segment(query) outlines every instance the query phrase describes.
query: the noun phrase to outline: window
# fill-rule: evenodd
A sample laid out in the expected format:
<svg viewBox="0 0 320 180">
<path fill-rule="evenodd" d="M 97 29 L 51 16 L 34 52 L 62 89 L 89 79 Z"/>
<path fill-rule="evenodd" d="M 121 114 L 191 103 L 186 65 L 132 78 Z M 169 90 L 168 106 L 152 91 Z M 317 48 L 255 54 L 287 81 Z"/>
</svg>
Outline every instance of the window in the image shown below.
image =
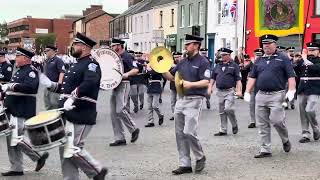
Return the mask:
<svg viewBox="0 0 320 180">
<path fill-rule="evenodd" d="M 159 28 L 162 28 L 163 26 L 163 11 L 160 11 L 160 24 Z"/>
<path fill-rule="evenodd" d="M 174 9 L 171 9 L 171 27 L 174 27 Z"/>
<path fill-rule="evenodd" d="M 222 9 L 222 4 L 221 0 L 219 0 L 217 1 L 218 5 L 217 7 L 219 8 L 217 10 L 218 14 L 217 12 L 218 16 L 217 21 L 218 19 L 217 23 L 220 24 L 221 24 Z"/>
<path fill-rule="evenodd" d="M 318 0 L 314 0 L 315 2 L 315 15 L 320 16 L 320 1 Z"/>
<path fill-rule="evenodd" d="M 188 25 L 191 26 L 193 25 L 193 4 L 189 4 L 189 21 Z"/>
<path fill-rule="evenodd" d="M 126 17 L 126 27 L 125 27 L 126 29 L 126 33 L 130 32 L 129 31 L 129 17 Z"/>
<path fill-rule="evenodd" d="M 203 25 L 203 23 L 205 15 L 204 12 L 205 14 L 204 7 L 203 1 L 202 1 L 198 3 L 198 14 L 199 12 L 198 17 L 198 24 L 199 26 Z"/>
<path fill-rule="evenodd" d="M 149 19 L 149 14 L 147 14 L 147 18 L 146 23 L 147 24 L 146 27 L 146 32 L 149 32 L 149 28 L 150 24 L 149 26 L 150 17 Z"/>
<path fill-rule="evenodd" d="M 222 46 L 222 47 L 226 47 L 227 43 L 226 42 L 226 38 L 222 38 L 221 40 L 222 44 L 221 42 Z"/>
<path fill-rule="evenodd" d="M 180 22 L 181 26 L 179 27 L 184 27 L 185 25 L 185 7 L 183 4 L 181 7 L 181 14 L 180 18 L 181 16 Z"/>
<path fill-rule="evenodd" d="M 140 32 L 141 33 L 143 33 L 143 28 L 144 30 L 143 25 L 143 16 L 140 17 L 141 21 L 140 19 L 141 22 L 140 29 L 141 27 Z"/>
<path fill-rule="evenodd" d="M 134 32 L 137 33 L 138 22 L 138 18 L 136 16 L 135 19 L 135 25 Z"/>
<path fill-rule="evenodd" d="M 313 34 L 313 41 L 316 41 L 320 43 L 320 33 L 315 33 L 317 34 Z"/>
<path fill-rule="evenodd" d="M 182 38 L 180 40 L 180 52 L 183 52 L 185 44 L 184 46 L 184 40 L 186 39 Z"/>
<path fill-rule="evenodd" d="M 130 34 L 132 32 L 132 28 L 133 24 L 132 23 L 133 17 L 131 15 L 129 19 L 130 20 L 129 29 Z"/>
</svg>

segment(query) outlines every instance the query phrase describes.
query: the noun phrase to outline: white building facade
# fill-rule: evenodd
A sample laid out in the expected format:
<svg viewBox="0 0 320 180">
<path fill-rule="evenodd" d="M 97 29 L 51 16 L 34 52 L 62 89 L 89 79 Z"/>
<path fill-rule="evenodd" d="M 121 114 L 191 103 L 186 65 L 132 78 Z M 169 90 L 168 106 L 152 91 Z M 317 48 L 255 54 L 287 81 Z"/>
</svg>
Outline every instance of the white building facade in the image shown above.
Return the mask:
<svg viewBox="0 0 320 180">
<path fill-rule="evenodd" d="M 246 20 L 245 13 L 245 0 L 208 0 L 208 7 L 207 30 L 207 38 L 209 53 L 210 57 L 213 58 L 214 54 L 219 48 L 224 47 L 232 49 L 235 53 L 240 47 L 244 47 L 245 43 L 245 18 Z M 237 54 L 233 53 L 233 56 Z"/>
</svg>

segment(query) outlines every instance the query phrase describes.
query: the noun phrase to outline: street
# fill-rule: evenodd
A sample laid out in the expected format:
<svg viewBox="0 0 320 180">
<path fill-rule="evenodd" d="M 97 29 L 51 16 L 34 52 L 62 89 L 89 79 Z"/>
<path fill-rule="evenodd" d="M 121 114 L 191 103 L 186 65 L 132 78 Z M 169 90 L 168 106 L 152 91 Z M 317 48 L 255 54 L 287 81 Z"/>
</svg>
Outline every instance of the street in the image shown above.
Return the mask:
<svg viewBox="0 0 320 180">
<path fill-rule="evenodd" d="M 86 142 L 85 146 L 88 151 L 105 166 L 110 170 L 107 179 L 122 180 L 127 180 L 142 179 L 149 180 L 157 179 L 161 180 L 196 179 L 206 180 L 213 179 L 320 179 L 320 174 L 319 170 L 320 162 L 320 147 L 319 142 L 313 142 L 306 144 L 299 144 L 301 129 L 298 110 L 287 110 L 287 122 L 292 149 L 290 153 L 283 152 L 282 148 L 282 144 L 274 128 L 272 128 L 272 141 L 273 157 L 262 159 L 253 159 L 253 155 L 259 151 L 257 129 L 247 129 L 249 117 L 249 104 L 241 100 L 236 100 L 236 113 L 239 125 L 239 134 L 233 135 L 229 123 L 228 136 L 224 137 L 216 137 L 212 135 L 219 130 L 220 121 L 218 114 L 216 97 L 212 96 L 211 100 L 212 106 L 211 110 L 207 110 L 204 102 L 204 105 L 200 120 L 199 136 L 207 158 L 207 165 L 203 172 L 199 174 L 187 174 L 179 176 L 173 176 L 170 172 L 178 166 L 178 154 L 176 148 L 174 129 L 174 121 L 168 121 L 171 116 L 170 103 L 170 92 L 167 85 L 163 95 L 163 101 L 161 108 L 165 115 L 165 122 L 160 128 L 157 124 L 157 116 L 155 120 L 156 127 L 152 128 L 145 128 L 147 111 L 146 96 L 144 109 L 133 115 L 134 119 L 141 131 L 140 137 L 136 143 L 130 143 L 130 134 L 126 133 L 128 145 L 120 147 L 109 147 L 109 143 L 113 141 L 113 135 L 109 113 L 109 105 L 110 91 L 100 91 L 98 106 L 98 120 Z M 34 172 L 35 164 L 25 157 L 25 176 L 18 178 L 8 178 L 0 177 L 1 180 L 53 180 L 62 179 L 58 149 L 51 149 L 49 158 L 44 168 L 38 173 Z M 0 172 L 6 171 L 9 167 L 7 154 L 5 137 L 0 137 Z M 43 110 L 42 93 L 41 87 L 38 94 L 38 111 Z M 82 173 L 81 175 L 82 179 L 89 179 Z"/>
</svg>

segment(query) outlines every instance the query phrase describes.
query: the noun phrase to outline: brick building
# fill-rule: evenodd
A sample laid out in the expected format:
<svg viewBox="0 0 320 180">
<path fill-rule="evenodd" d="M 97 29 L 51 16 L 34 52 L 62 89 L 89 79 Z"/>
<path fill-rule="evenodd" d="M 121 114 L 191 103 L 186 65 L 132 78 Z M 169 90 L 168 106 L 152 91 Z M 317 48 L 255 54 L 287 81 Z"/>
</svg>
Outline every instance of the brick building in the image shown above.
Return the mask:
<svg viewBox="0 0 320 180">
<path fill-rule="evenodd" d="M 69 32 L 72 28 L 72 19 L 45 19 L 33 18 L 29 16 L 28 17 L 16 20 L 8 23 L 9 35 L 8 33 L 9 42 L 8 49 L 15 49 L 20 46 L 22 47 L 27 46 L 27 48 L 34 48 L 34 39 L 36 35 L 46 34 L 53 33 L 56 35 L 56 45 L 58 48 L 59 53 L 67 53 L 67 48 L 69 44 Z"/>
<path fill-rule="evenodd" d="M 91 38 L 97 42 L 97 47 L 108 42 L 110 38 L 109 29 L 109 23 L 113 18 L 117 16 L 117 14 L 110 14 L 106 12 L 102 9 L 104 7 L 101 5 L 90 5 L 92 6 L 83 11 L 83 17 L 80 18 L 74 21 L 72 26 L 73 31 L 69 33 L 71 33 L 74 35 L 78 32 L 82 33 Z"/>
</svg>

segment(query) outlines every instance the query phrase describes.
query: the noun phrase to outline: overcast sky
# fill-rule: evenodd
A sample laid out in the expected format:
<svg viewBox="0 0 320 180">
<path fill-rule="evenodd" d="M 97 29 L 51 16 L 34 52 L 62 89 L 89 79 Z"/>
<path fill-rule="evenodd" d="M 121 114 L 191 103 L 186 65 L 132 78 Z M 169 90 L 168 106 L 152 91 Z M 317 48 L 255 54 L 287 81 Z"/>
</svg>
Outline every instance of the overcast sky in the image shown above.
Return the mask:
<svg viewBox="0 0 320 180">
<path fill-rule="evenodd" d="M 58 18 L 66 14 L 82 15 L 82 10 L 88 7 L 92 4 L 102 4 L 105 11 L 109 13 L 121 13 L 128 8 L 128 0 L 0 0 L 0 20 L 1 24 L 4 21 L 9 22 L 21 18 L 25 17 L 29 15 L 35 18 Z"/>
</svg>

